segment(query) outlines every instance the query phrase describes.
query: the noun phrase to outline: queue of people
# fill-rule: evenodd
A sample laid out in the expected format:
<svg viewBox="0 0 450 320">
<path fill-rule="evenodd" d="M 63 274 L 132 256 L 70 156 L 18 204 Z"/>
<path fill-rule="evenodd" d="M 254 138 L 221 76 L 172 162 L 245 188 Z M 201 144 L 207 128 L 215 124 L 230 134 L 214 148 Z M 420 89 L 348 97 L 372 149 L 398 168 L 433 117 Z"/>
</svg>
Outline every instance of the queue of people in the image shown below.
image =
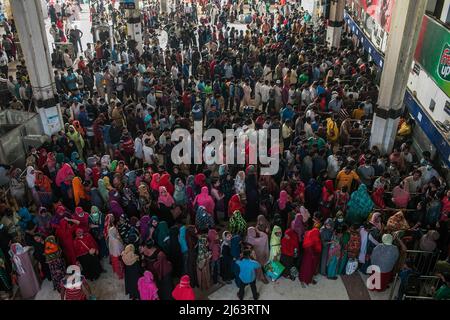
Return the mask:
<svg viewBox="0 0 450 320">
<path fill-rule="evenodd" d="M 296 281 L 305 289 L 319 281 L 334 281 L 342 274 L 367 273 L 372 264 L 380 267 L 381 286 L 373 290 L 384 291 L 399 268 L 403 247 L 439 252 L 439 260 L 449 264 L 448 215 L 450 211 L 450 190 L 435 168 L 430 153 L 415 156 L 410 138 L 413 122 L 403 119 L 393 152 L 386 155 L 366 142 L 378 93 L 376 87 L 376 66 L 367 61 L 363 50 L 356 46 L 349 33 L 343 32 L 341 50 L 329 49 L 325 42 L 326 24 L 322 17 L 312 24 L 310 14 L 293 2 L 264 9 L 257 0 L 247 15 L 250 20 L 242 31 L 229 24 L 233 1 L 222 4 L 213 4 L 218 18 L 212 23 L 189 4 L 182 4 L 173 12 L 170 21 L 159 21 L 157 14 L 143 27 L 152 34 L 158 25 L 169 30 L 168 48 L 161 48 L 158 42 L 147 41 L 141 54 L 134 42 L 124 38 L 114 55 L 101 43 L 85 52 L 76 69 L 66 68 L 55 71 L 57 92 L 66 126 L 39 149 L 31 147 L 24 172 L 19 168 L 12 169 L 9 195 L 0 204 L 0 289 L 9 293 L 17 284 L 22 298 L 31 298 L 37 294 L 44 279 L 50 280 L 63 299 L 96 299 L 89 283 L 100 281 L 108 263 L 117 281 L 124 281 L 126 293 L 130 299 L 153 300 L 191 300 L 199 298 L 198 292 L 207 293 L 215 284 L 236 285 L 238 299 L 244 299 L 246 286 L 250 286 L 253 298 L 259 299 L 256 282 L 268 283 L 282 277 Z M 193 131 L 194 121 L 201 121 L 204 128 L 231 129 L 248 136 L 261 129 L 279 129 L 279 144 L 270 146 L 271 154 L 280 156 L 280 169 L 276 175 L 261 175 L 262 164 L 174 164 L 170 153 L 178 141 L 171 141 L 171 132 L 179 127 Z M 448 299 L 449 277 L 445 276 L 436 298 Z M 225 141 L 219 141 L 223 150 L 228 147 Z"/>
</svg>

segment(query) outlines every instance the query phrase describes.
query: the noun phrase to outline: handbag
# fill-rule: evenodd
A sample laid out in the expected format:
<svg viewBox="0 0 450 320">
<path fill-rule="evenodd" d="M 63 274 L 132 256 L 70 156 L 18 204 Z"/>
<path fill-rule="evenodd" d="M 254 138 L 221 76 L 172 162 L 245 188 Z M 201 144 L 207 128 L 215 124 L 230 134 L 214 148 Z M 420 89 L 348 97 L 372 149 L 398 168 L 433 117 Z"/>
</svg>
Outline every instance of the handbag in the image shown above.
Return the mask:
<svg viewBox="0 0 450 320">
<path fill-rule="evenodd" d="M 264 268 L 264 270 L 266 274 L 272 281 L 276 281 L 283 273 L 285 268 L 286 267 L 279 262 L 277 261 L 270 261 Z"/>
<path fill-rule="evenodd" d="M 351 275 L 357 270 L 358 266 L 358 261 L 356 259 L 350 258 L 347 263 L 346 268 L 346 275 Z"/>
</svg>

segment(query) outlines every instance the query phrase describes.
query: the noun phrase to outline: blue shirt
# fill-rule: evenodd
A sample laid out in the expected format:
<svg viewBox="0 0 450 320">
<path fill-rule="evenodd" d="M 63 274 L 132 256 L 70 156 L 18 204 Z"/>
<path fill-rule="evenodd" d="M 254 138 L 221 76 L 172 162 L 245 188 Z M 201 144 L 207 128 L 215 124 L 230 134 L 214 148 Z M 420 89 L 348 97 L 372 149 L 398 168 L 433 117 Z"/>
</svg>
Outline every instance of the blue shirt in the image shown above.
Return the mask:
<svg viewBox="0 0 450 320">
<path fill-rule="evenodd" d="M 236 262 L 238 265 L 240 269 L 239 277 L 240 279 L 243 283 L 247 284 L 251 283 L 256 280 L 256 270 L 258 270 L 261 266 L 258 262 L 250 259 L 244 259 Z"/>
</svg>

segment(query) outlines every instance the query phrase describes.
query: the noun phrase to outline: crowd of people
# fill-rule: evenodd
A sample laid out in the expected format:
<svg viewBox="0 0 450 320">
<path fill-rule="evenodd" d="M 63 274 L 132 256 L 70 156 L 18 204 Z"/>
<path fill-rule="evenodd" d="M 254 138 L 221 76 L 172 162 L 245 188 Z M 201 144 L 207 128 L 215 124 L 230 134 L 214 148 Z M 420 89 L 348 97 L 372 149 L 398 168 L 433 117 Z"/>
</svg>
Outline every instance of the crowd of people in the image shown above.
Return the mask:
<svg viewBox="0 0 450 320">
<path fill-rule="evenodd" d="M 384 291 L 392 280 L 394 273 L 413 269 L 414 261 L 403 260 L 406 248 L 434 252 L 445 265 L 449 263 L 448 215 L 450 211 L 450 192 L 444 178 L 439 175 L 428 152 L 418 155 L 413 152 L 411 138 L 413 122 L 405 118 L 401 123 L 392 154 L 383 154 L 376 146 L 369 148 L 368 137 L 377 96 L 378 70 L 347 32 L 342 33 L 341 49 L 329 49 L 325 41 L 326 19 L 318 18 L 313 24 L 311 15 L 294 2 L 271 5 L 258 0 L 242 10 L 244 25 L 232 24 L 239 2 L 199 2 L 199 6 L 181 3 L 165 20 L 151 13 L 142 22 L 145 33 L 143 51 L 133 39 L 118 37 L 114 50 L 100 40 L 94 48 L 88 47 L 76 64 L 55 70 L 55 81 L 65 127 L 40 148 L 31 148 L 23 172 L 19 167 L 11 170 L 9 191 L 0 203 L 0 290 L 10 293 L 14 285 L 18 285 L 22 299 L 34 298 L 46 278 L 65 300 L 94 299 L 89 283 L 102 277 L 109 263 L 116 278 L 125 282 L 125 293 L 132 299 L 150 300 L 197 299 L 199 291 L 205 293 L 216 284 L 236 284 L 238 299 L 244 299 L 246 286 L 251 286 L 253 299 L 259 299 L 255 281 L 266 283 L 283 277 L 296 281 L 304 288 L 326 279 L 336 280 L 341 274 L 366 273 L 372 264 L 380 267 L 381 285 L 373 290 Z M 174 165 L 170 153 L 178 141 L 171 141 L 171 132 L 179 127 L 193 131 L 194 121 L 200 121 L 205 128 L 231 129 L 248 136 L 261 129 L 279 129 L 279 144 L 270 146 L 271 155 L 280 157 L 280 169 L 276 175 L 261 175 L 262 164 Z M 449 299 L 449 275 L 444 273 L 435 298 Z M 167 48 L 161 47 L 156 33 L 166 30 L 168 38 Z M 99 12 L 109 12 L 106 3 Z"/>
</svg>

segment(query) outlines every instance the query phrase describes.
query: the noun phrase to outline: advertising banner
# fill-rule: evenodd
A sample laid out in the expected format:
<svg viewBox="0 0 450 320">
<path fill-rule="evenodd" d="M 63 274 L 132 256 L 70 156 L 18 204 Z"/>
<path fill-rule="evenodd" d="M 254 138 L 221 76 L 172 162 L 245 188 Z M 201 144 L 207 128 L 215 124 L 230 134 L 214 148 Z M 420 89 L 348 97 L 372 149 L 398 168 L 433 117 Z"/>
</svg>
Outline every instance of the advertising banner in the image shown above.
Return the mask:
<svg viewBox="0 0 450 320">
<path fill-rule="evenodd" d="M 359 16 L 363 12 L 367 13 L 373 20 L 377 24 L 386 32 L 389 33 L 391 24 L 391 19 L 395 2 L 395 0 L 352 0 L 349 2 L 353 3 L 353 6 Z"/>
<path fill-rule="evenodd" d="M 450 33 L 448 29 L 428 16 L 424 16 L 424 17 L 415 54 L 415 59 L 442 90 L 450 97 Z"/>
</svg>

